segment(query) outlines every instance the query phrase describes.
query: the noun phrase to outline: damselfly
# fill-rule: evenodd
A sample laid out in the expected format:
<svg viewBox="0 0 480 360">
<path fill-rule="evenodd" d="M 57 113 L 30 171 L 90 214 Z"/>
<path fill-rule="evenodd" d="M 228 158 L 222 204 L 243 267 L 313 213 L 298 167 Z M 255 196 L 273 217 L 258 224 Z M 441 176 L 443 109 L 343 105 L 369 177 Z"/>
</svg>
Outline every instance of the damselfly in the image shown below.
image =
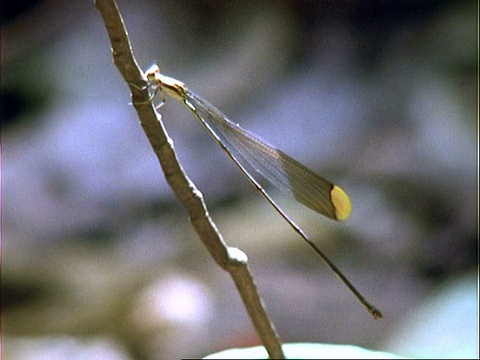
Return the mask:
<svg viewBox="0 0 480 360">
<path fill-rule="evenodd" d="M 382 313 L 368 302 L 324 253 L 310 240 L 305 232 L 280 208 L 255 177 L 246 167 L 250 167 L 277 188 L 318 213 L 335 220 L 346 220 L 351 212 L 351 204 L 348 196 L 341 188 L 318 175 L 280 150 L 267 144 L 257 136 L 247 131 L 231 121 L 219 110 L 208 102 L 188 89 L 182 82 L 161 74 L 158 65 L 152 65 L 146 72 L 146 76 L 153 91 L 152 98 L 159 92 L 162 98 L 161 106 L 165 101 L 165 93 L 186 105 L 254 186 L 289 224 L 308 244 L 324 262 L 345 284 L 376 319 L 382 318 Z"/>
</svg>

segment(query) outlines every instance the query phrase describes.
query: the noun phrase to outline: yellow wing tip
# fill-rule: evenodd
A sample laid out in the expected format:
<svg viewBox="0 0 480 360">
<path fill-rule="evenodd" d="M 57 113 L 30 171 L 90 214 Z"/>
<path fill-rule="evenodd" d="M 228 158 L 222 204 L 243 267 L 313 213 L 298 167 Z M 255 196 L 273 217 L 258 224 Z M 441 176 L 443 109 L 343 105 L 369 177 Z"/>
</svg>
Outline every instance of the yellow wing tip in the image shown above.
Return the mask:
<svg viewBox="0 0 480 360">
<path fill-rule="evenodd" d="M 338 186 L 334 185 L 330 192 L 330 197 L 335 210 L 336 219 L 341 221 L 346 220 L 350 216 L 352 209 L 350 200 L 347 194 Z"/>
</svg>

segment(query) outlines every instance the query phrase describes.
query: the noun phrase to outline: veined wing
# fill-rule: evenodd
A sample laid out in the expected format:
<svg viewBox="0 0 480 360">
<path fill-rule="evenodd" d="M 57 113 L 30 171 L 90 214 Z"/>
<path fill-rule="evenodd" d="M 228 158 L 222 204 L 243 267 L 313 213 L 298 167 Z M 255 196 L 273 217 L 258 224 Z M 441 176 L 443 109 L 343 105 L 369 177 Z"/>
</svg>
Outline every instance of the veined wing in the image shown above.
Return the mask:
<svg viewBox="0 0 480 360">
<path fill-rule="evenodd" d="M 244 164 L 248 164 L 268 181 L 282 191 L 293 196 L 296 200 L 315 211 L 332 219 L 339 220 L 345 220 L 350 215 L 351 205 L 348 197 L 342 189 L 312 171 L 283 152 L 267 144 L 256 136 L 229 120 L 222 112 L 202 98 L 184 87 L 183 100 L 221 146 L 240 167 L 245 172 Z"/>
</svg>

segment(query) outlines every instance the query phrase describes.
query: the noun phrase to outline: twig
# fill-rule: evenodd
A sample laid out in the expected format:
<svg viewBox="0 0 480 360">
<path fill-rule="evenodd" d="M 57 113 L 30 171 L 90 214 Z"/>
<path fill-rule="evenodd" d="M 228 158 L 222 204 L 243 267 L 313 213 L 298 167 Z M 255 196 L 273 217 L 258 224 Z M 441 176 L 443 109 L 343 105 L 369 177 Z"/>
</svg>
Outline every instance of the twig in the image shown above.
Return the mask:
<svg viewBox="0 0 480 360">
<path fill-rule="evenodd" d="M 111 43 L 114 62 L 126 82 L 129 86 L 132 94 L 132 101 L 140 119 L 141 124 L 153 149 L 159 160 L 167 181 L 179 200 L 187 208 L 191 222 L 203 243 L 219 266 L 230 273 L 241 296 L 250 317 L 262 342 L 271 358 L 285 358 L 280 342 L 273 325 L 269 319 L 247 265 L 247 256 L 238 249 L 227 246 L 218 230 L 210 217 L 201 193 L 183 171 L 174 150 L 173 141 L 169 138 L 159 115 L 149 100 L 146 78 L 134 58 L 127 32 L 116 4 L 114 0 L 95 0 L 95 5 L 102 15 Z"/>
</svg>

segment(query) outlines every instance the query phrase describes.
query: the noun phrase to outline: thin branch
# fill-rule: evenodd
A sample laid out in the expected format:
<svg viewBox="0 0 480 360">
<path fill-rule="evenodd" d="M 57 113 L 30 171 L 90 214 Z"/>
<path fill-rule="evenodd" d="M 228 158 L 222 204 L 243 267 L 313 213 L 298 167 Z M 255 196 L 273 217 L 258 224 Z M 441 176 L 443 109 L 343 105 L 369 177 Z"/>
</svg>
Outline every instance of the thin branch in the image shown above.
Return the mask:
<svg viewBox="0 0 480 360">
<path fill-rule="evenodd" d="M 160 116 L 151 103 L 145 76 L 135 60 L 127 33 L 121 16 L 114 0 L 96 0 L 95 5 L 100 12 L 106 27 L 111 43 L 114 62 L 126 82 L 129 86 L 132 94 L 132 101 L 140 119 L 141 124 L 150 143 L 159 160 L 167 181 L 177 197 L 187 209 L 192 224 L 204 245 L 219 266 L 230 273 L 241 296 L 250 317 L 262 342 L 271 358 L 285 358 L 280 342 L 273 325 L 269 319 L 247 265 L 247 256 L 238 249 L 227 246 L 218 230 L 210 217 L 201 193 L 187 176 L 180 165 L 173 147 L 173 141 L 169 138 Z"/>
</svg>

